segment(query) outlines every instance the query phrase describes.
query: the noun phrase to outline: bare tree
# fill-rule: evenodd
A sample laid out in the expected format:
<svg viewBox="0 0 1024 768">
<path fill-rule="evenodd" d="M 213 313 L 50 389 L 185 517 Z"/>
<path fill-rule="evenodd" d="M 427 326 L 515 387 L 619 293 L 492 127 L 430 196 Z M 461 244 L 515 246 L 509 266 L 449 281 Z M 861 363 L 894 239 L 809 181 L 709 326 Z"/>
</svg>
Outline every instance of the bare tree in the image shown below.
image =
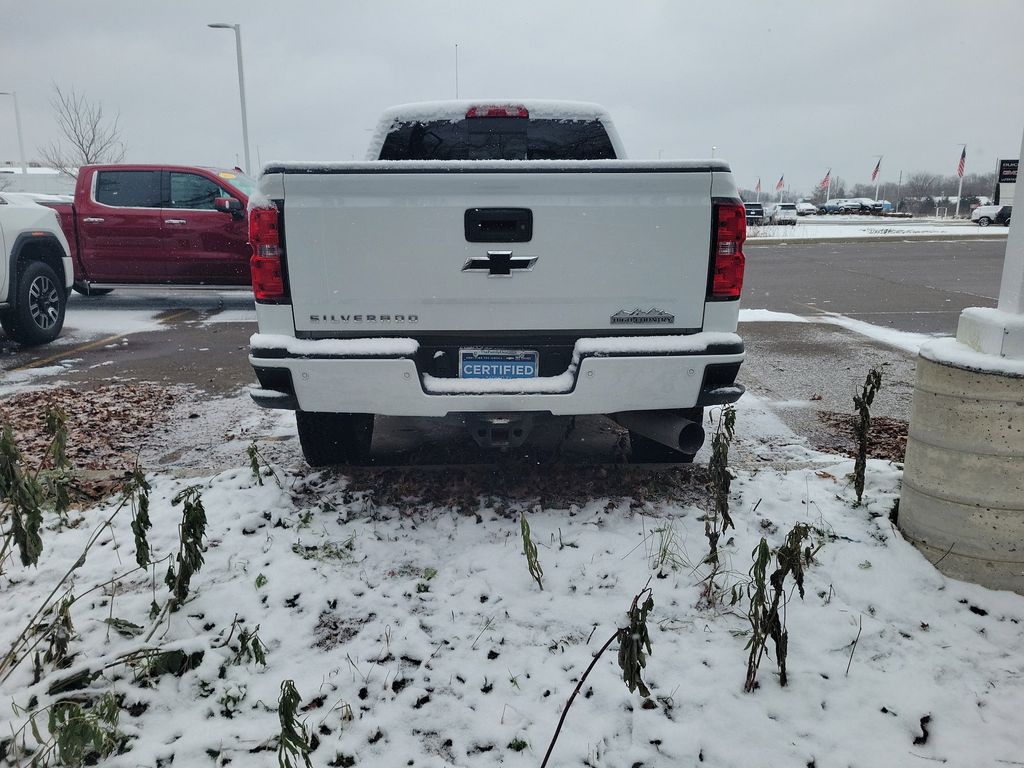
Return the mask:
<svg viewBox="0 0 1024 768">
<path fill-rule="evenodd" d="M 916 172 L 910 174 L 904 179 L 903 186 L 903 193 L 906 197 L 913 198 L 922 198 L 928 196 L 932 196 L 938 193 L 943 182 L 942 176 L 926 172 Z"/>
<path fill-rule="evenodd" d="M 38 149 L 46 164 L 73 178 L 77 178 L 78 168 L 83 165 L 101 163 L 118 163 L 124 159 L 126 149 L 121 140 L 121 133 L 118 123 L 120 114 L 115 114 L 112 119 L 104 114 L 102 103 L 89 100 L 72 89 L 66 92 L 54 84 L 55 94 L 51 100 L 58 128 L 62 138 Z"/>
</svg>

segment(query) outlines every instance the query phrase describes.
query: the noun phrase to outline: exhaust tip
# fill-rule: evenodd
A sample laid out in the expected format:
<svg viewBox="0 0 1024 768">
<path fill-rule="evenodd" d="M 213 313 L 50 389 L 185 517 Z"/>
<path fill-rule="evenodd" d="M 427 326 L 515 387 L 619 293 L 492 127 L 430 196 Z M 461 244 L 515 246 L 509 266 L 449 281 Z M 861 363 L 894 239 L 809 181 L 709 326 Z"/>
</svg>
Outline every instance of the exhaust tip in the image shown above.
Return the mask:
<svg viewBox="0 0 1024 768">
<path fill-rule="evenodd" d="M 705 440 L 705 431 L 701 424 L 691 421 L 687 421 L 680 430 L 678 438 L 678 447 L 681 452 L 689 454 L 696 454 L 702 446 Z"/>
</svg>

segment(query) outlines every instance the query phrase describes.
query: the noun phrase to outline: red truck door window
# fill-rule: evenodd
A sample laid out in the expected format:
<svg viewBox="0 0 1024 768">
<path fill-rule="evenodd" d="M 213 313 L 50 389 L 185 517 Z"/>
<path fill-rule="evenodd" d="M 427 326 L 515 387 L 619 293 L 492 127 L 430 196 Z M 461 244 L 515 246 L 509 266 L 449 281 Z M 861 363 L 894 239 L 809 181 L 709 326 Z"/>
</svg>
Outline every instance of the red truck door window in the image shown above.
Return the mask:
<svg viewBox="0 0 1024 768">
<path fill-rule="evenodd" d="M 232 285 L 248 285 L 251 250 L 247 245 L 247 218 L 215 210 L 213 201 L 218 197 L 233 197 L 240 200 L 240 195 L 204 175 L 182 171 L 169 171 L 170 206 L 164 209 L 164 242 L 167 255 L 167 265 L 171 281 L 177 283 Z"/>
<path fill-rule="evenodd" d="M 135 283 L 153 283 L 166 281 L 163 252 L 160 174 L 159 170 L 100 170 L 95 173 L 91 196 L 77 207 L 80 254 L 91 282 L 102 283 L 130 282 Z"/>
</svg>

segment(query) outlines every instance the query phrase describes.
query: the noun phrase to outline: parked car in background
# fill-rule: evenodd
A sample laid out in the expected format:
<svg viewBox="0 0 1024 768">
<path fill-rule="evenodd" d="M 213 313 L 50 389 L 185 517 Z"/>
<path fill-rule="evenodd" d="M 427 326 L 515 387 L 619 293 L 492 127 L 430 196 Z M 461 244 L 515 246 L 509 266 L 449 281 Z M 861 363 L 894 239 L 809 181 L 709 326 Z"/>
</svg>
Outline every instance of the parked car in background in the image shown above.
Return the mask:
<svg viewBox="0 0 1024 768">
<path fill-rule="evenodd" d="M 795 225 L 797 220 L 798 213 L 796 204 L 792 203 L 774 203 L 766 207 L 765 211 L 768 223 L 780 225 Z"/>
<path fill-rule="evenodd" d="M 55 212 L 37 203 L 27 195 L 0 193 L 0 321 L 0 325 L 9 338 L 26 345 L 36 345 L 50 342 L 59 336 L 63 325 L 67 296 L 72 284 L 73 272 L 68 245 Z"/>
<path fill-rule="evenodd" d="M 841 201 L 840 210 L 841 213 L 855 214 L 859 213 L 864 214 L 868 214 L 881 210 L 881 206 L 872 199 L 863 197 L 859 198 L 846 199 Z"/>
<path fill-rule="evenodd" d="M 1011 206 L 993 205 L 979 206 L 974 209 L 971 214 L 971 220 L 983 228 L 995 223 L 1007 226 L 1010 215 Z"/>
<path fill-rule="evenodd" d="M 759 226 L 765 223 L 765 210 L 763 204 L 759 202 L 744 202 L 746 222 L 747 226 Z"/>
<path fill-rule="evenodd" d="M 805 201 L 801 201 L 795 204 L 798 217 L 799 216 L 813 215 L 819 213 L 819 206 L 813 203 Z"/>
<path fill-rule="evenodd" d="M 841 212 L 846 202 L 846 199 L 831 199 L 824 202 L 819 208 L 819 213 L 830 214 L 837 214 Z"/>
<path fill-rule="evenodd" d="M 157 285 L 172 286 L 245 286 L 250 284 L 248 235 L 245 211 L 255 183 L 238 170 L 162 165 L 93 165 L 80 168 L 73 203 L 42 201 L 58 212 L 74 264 L 74 289 L 86 295 L 104 295 L 119 286 Z"/>
</svg>

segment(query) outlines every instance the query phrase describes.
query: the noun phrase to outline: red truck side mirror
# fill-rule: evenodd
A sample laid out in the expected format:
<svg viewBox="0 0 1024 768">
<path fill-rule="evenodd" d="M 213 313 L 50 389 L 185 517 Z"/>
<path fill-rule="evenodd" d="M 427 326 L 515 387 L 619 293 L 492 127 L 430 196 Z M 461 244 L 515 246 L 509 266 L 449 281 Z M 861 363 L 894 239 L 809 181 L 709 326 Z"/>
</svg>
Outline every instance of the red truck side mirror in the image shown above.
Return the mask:
<svg viewBox="0 0 1024 768">
<path fill-rule="evenodd" d="M 232 197 L 217 197 L 214 201 L 214 207 L 216 210 L 231 214 L 235 218 L 241 218 L 243 215 L 243 209 L 241 201 Z"/>
</svg>

